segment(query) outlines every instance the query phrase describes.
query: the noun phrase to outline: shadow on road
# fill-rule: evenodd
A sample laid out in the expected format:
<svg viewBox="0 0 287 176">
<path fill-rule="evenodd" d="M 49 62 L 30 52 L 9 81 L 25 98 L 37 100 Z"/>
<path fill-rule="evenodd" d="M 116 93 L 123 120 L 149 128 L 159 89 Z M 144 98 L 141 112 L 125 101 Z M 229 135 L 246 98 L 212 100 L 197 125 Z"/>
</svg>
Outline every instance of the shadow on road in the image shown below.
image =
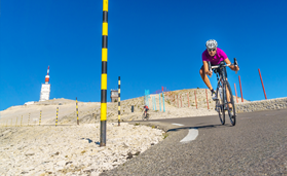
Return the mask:
<svg viewBox="0 0 287 176">
<path fill-rule="evenodd" d="M 167 132 L 176 131 L 188 129 L 201 129 L 216 128 L 221 128 L 228 127 L 232 127 L 232 125 L 223 125 L 219 124 L 217 125 L 211 125 L 195 126 L 191 126 L 176 128 L 171 129 L 167 130 Z"/>
</svg>

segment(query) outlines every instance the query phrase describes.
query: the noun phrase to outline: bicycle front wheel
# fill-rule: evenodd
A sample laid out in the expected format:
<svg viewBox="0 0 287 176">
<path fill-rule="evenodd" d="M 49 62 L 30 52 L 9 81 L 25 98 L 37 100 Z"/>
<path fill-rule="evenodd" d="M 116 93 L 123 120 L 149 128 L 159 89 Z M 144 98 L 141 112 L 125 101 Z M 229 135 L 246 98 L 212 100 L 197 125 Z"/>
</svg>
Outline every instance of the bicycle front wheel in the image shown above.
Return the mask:
<svg viewBox="0 0 287 176">
<path fill-rule="evenodd" d="M 227 109 L 231 124 L 233 125 L 231 126 L 235 126 L 236 122 L 236 112 L 234 102 L 232 91 L 230 86 L 228 82 L 229 81 L 224 82 L 226 83 L 226 87 L 229 93 L 229 100 L 228 97 L 227 98 L 226 93 L 228 92 L 224 91 L 225 96 L 224 96 L 226 103 L 226 109 Z M 228 107 L 231 105 L 232 108 Z"/>
<path fill-rule="evenodd" d="M 144 113 L 142 116 L 142 117 L 143 122 L 146 118 Z"/>
<path fill-rule="evenodd" d="M 223 94 L 219 92 L 219 88 L 223 88 L 222 87 L 220 82 L 217 87 L 216 94 L 218 98 L 217 102 L 216 100 L 216 105 L 215 110 L 218 112 L 220 121 L 223 126 L 225 123 L 225 119 L 224 104 L 224 100 L 222 96 L 220 95 Z"/>
</svg>

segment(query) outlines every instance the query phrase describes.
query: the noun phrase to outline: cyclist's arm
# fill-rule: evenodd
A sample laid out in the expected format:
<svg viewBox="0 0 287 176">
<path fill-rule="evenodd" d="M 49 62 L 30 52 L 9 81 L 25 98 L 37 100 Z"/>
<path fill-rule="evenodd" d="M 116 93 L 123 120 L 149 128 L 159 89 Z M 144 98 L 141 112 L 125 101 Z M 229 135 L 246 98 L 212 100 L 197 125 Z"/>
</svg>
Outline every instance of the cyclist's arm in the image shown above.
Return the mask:
<svg viewBox="0 0 287 176">
<path fill-rule="evenodd" d="M 237 66 L 235 67 L 234 65 L 230 65 L 229 68 L 234 71 L 238 71 L 239 69 L 239 67 Z M 226 64 L 231 64 L 230 60 L 227 58 L 224 60 Z"/>
<path fill-rule="evenodd" d="M 203 70 L 207 75 L 211 76 L 212 74 L 212 73 L 208 68 L 208 62 L 207 61 L 203 61 L 203 69 L 205 70 Z"/>
</svg>

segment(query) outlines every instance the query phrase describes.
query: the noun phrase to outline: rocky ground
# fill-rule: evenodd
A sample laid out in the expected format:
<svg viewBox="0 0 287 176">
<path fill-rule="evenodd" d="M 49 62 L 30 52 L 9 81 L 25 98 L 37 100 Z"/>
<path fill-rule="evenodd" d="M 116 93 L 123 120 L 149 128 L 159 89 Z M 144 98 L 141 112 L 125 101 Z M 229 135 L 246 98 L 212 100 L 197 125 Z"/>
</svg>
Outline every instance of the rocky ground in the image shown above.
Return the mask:
<svg viewBox="0 0 287 176">
<path fill-rule="evenodd" d="M 87 124 L 79 126 L 54 126 L 4 127 L 0 128 L 0 175 L 43 175 L 99 175 L 102 171 L 113 169 L 119 165 L 124 164 L 127 160 L 137 156 L 146 150 L 159 142 L 165 138 L 163 131 L 154 128 L 143 126 L 136 126 L 123 123 L 119 126 L 116 124 L 109 123 L 107 126 L 107 138 L 105 147 L 99 147 L 100 133 L 99 124 Z"/>
</svg>

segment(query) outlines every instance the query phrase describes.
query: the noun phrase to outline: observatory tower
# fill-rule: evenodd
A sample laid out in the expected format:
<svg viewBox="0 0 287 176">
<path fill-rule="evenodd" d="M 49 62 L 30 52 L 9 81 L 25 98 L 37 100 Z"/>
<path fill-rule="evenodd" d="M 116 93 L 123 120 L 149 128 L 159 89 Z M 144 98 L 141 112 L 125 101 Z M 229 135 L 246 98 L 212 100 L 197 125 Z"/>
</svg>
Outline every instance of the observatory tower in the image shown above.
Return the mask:
<svg viewBox="0 0 287 176">
<path fill-rule="evenodd" d="M 49 77 L 50 79 L 49 74 L 49 67 L 48 65 L 47 74 L 45 77 L 45 84 L 42 84 L 40 96 L 40 101 L 42 101 L 49 100 L 50 94 L 50 90 Z"/>
</svg>

